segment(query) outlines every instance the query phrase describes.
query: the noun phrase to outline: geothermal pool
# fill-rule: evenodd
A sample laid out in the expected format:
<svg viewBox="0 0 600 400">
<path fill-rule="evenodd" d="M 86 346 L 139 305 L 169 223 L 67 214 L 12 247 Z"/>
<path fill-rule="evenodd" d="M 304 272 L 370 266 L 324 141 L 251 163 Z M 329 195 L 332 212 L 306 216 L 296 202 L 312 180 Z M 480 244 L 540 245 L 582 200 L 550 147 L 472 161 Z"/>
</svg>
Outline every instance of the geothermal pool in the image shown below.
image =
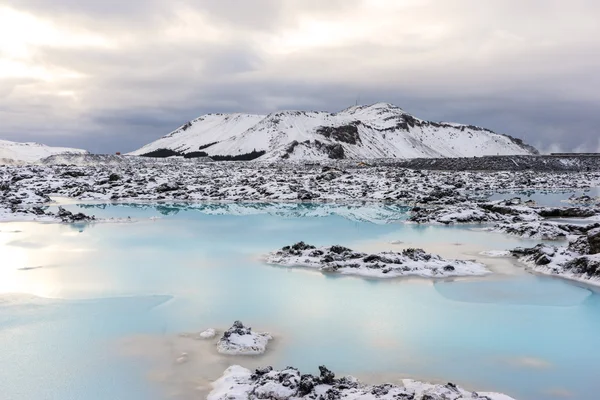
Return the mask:
<svg viewBox="0 0 600 400">
<path fill-rule="evenodd" d="M 401 376 L 433 381 L 451 381 L 473 390 L 500 391 L 521 400 L 595 399 L 600 388 L 597 377 L 600 355 L 597 340 L 600 329 L 600 296 L 594 288 L 555 278 L 530 274 L 508 258 L 493 258 L 478 254 L 486 250 L 503 250 L 537 243 L 495 233 L 480 232 L 470 227 L 422 226 L 402 224 L 405 208 L 388 206 L 250 205 L 209 205 L 183 206 L 72 204 L 66 208 L 103 217 L 117 217 L 125 222 L 76 225 L 31 223 L 0 223 L 0 386 L 3 398 L 14 400 L 114 399 L 149 400 L 201 398 L 202 390 L 230 364 L 294 366 L 313 374 L 321 364 L 340 374 L 350 374 L 375 382 L 397 382 Z M 440 281 L 420 279 L 373 280 L 325 275 L 317 271 L 269 266 L 260 259 L 262 254 L 301 240 L 316 245 L 340 244 L 363 251 L 396 250 L 415 246 L 446 257 L 481 260 L 495 273 L 489 276 Z M 236 318 L 255 329 L 273 332 L 275 339 L 267 354 L 257 358 L 219 357 L 211 344 L 192 343 L 179 337 L 179 333 L 228 328 Z M 189 351 L 194 362 L 182 367 L 173 363 L 180 351 Z"/>
</svg>

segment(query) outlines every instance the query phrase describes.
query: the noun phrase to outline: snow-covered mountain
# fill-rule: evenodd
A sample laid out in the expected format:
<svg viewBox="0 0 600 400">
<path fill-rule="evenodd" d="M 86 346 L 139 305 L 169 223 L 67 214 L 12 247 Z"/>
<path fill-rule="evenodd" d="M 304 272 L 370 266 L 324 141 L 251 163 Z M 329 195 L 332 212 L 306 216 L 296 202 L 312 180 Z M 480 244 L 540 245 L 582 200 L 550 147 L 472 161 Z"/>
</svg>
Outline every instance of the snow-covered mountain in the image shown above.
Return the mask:
<svg viewBox="0 0 600 400">
<path fill-rule="evenodd" d="M 24 143 L 0 140 L 0 164 L 19 164 L 34 163 L 46 157 L 59 154 L 89 154 L 86 150 L 70 148 L 56 147 L 52 147 L 37 143 Z"/>
<path fill-rule="evenodd" d="M 441 157 L 466 157 L 490 155 L 536 154 L 536 150 L 520 140 L 475 126 L 452 123 L 440 123 L 421 120 L 388 103 L 377 103 L 369 106 L 354 106 L 337 113 L 294 111 L 284 111 L 263 115 L 235 114 L 209 114 L 191 121 L 160 139 L 129 154 L 136 155 L 161 156 L 179 155 L 196 156 L 208 155 L 216 159 L 251 159 L 270 160 L 285 159 L 296 160 L 343 159 Z"/>
</svg>

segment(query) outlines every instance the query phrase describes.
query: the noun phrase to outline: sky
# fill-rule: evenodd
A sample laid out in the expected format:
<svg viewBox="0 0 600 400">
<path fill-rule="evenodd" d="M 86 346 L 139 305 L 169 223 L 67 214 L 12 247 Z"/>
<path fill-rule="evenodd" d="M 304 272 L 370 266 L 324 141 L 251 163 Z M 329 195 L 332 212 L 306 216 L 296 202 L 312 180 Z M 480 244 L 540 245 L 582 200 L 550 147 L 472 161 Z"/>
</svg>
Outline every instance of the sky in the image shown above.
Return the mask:
<svg viewBox="0 0 600 400">
<path fill-rule="evenodd" d="M 293 109 L 335 112 L 357 103 L 391 102 L 422 119 L 473 124 L 521 138 L 543 151 L 600 151 L 600 2 L 593 0 L 101 0 L 0 0 L 0 139 L 83 148 L 97 153 L 129 152 L 164 135 L 194 118 L 210 112 L 266 113 Z"/>
</svg>

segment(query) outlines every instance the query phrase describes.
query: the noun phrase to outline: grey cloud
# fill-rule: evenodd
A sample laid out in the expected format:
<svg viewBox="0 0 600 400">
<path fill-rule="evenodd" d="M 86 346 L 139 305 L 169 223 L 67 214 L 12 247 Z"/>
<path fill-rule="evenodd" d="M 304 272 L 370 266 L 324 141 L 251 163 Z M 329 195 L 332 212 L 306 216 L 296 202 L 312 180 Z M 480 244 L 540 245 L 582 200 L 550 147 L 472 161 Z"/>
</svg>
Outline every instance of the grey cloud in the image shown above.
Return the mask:
<svg viewBox="0 0 600 400">
<path fill-rule="evenodd" d="M 600 8 L 594 1 L 574 1 L 568 4 L 556 1 L 481 1 L 429 2 L 427 6 L 408 7 L 398 14 L 398 23 L 425 18 L 424 22 L 454 23 L 453 29 L 432 40 L 427 31 L 392 31 L 395 41 L 389 42 L 380 37 L 364 35 L 353 42 L 312 49 L 300 49 L 275 57 L 264 41 L 297 24 L 300 14 L 341 21 L 361 2 L 301 0 L 219 1 L 206 0 L 148 1 L 18 0 L 7 4 L 63 23 L 86 28 L 114 38 L 118 45 L 101 48 L 72 49 L 44 46 L 32 49 L 37 64 L 77 71 L 85 77 L 66 82 L 62 88 L 29 79 L 0 82 L 0 137 L 12 140 L 36 140 L 50 144 L 77 146 L 100 152 L 130 151 L 171 131 L 187 121 L 207 112 L 243 112 L 266 113 L 280 109 L 304 109 L 337 111 L 353 104 L 359 95 L 362 103 L 390 101 L 423 118 L 476 124 L 521 138 L 547 149 L 552 143 L 567 148 L 597 149 L 597 136 L 600 74 L 600 35 L 594 15 Z M 181 41 L 165 39 L 164 30 L 179 23 L 176 12 L 195 9 L 219 32 L 217 39 L 204 37 L 201 33 Z M 55 94 L 60 91 L 73 91 L 75 98 Z"/>
</svg>

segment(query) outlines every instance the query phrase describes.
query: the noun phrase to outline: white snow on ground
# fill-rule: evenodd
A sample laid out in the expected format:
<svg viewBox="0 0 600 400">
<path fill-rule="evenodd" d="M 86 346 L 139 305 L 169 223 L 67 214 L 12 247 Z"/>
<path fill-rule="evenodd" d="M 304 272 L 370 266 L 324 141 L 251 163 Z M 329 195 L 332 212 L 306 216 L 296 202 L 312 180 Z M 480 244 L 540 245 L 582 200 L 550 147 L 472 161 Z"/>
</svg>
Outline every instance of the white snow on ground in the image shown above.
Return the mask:
<svg viewBox="0 0 600 400">
<path fill-rule="evenodd" d="M 215 329 L 210 328 L 204 331 L 199 334 L 199 337 L 203 339 L 210 339 L 216 336 L 216 332 Z"/>
<path fill-rule="evenodd" d="M 58 154 L 88 154 L 86 150 L 70 148 L 56 147 L 52 147 L 36 143 L 23 143 L 0 140 L 0 164 L 20 164 L 33 163 L 50 156 Z"/>
<path fill-rule="evenodd" d="M 565 240 L 570 233 L 567 229 L 563 228 L 559 223 L 543 221 L 532 221 L 530 222 L 508 223 L 497 224 L 497 225 L 493 227 L 484 229 L 494 232 L 502 233 L 529 239 L 548 240 Z"/>
<path fill-rule="evenodd" d="M 298 266 L 318 269 L 323 272 L 336 272 L 342 274 L 381 278 L 392 278 L 406 276 L 416 276 L 432 278 L 437 278 L 459 276 L 472 276 L 483 275 L 491 273 L 484 265 L 473 261 L 453 260 L 444 259 L 439 256 L 426 253 L 420 249 L 407 249 L 400 253 L 394 252 L 385 252 L 374 254 L 359 253 L 341 246 L 320 247 L 318 248 L 301 242 L 292 246 L 288 246 L 267 256 L 267 263 L 291 267 Z"/>
<path fill-rule="evenodd" d="M 337 113 L 306 111 L 282 111 L 264 115 L 234 114 L 210 114 L 197 118 L 165 136 L 131 153 L 133 155 L 142 155 L 161 149 L 168 149 L 185 153 L 200 151 L 206 152 L 209 156 L 222 155 L 241 155 L 256 151 L 266 151 L 261 160 L 287 159 L 292 160 L 315 160 L 331 158 L 333 146 L 337 146 L 334 157 L 355 159 L 380 158 L 448 157 L 520 154 L 531 154 L 532 150 L 503 135 L 471 125 L 432 123 L 415 118 L 398 107 L 387 103 L 377 103 L 372 105 L 351 107 Z"/>
<path fill-rule="evenodd" d="M 543 274 L 556 276 L 567 279 L 586 283 L 591 285 L 600 286 L 600 276 L 592 276 L 567 268 L 566 267 L 567 263 L 580 255 L 569 254 L 566 249 L 563 247 L 557 249 L 555 254 L 552 255 L 552 263 L 545 265 L 536 265 L 535 260 L 531 258 L 525 257 L 520 258 L 519 260 L 535 271 Z M 598 265 L 600 265 L 600 255 L 588 255 L 582 257 Z"/>
<path fill-rule="evenodd" d="M 60 156 L 60 164 L 17 166 L 0 166 L 0 208 L 7 210 L 19 210 L 49 204 L 49 196 L 62 196 L 85 203 L 101 201 L 122 202 L 156 202 L 186 204 L 202 202 L 230 202 L 228 206 L 214 205 L 214 212 L 252 213 L 265 211 L 259 206 L 237 205 L 231 202 L 258 203 L 295 203 L 288 206 L 280 205 L 265 212 L 278 212 L 277 207 L 284 213 L 299 213 L 328 212 L 325 206 L 316 211 L 302 202 L 341 203 L 349 204 L 346 211 L 339 205 L 331 205 L 331 213 L 344 213 L 356 220 L 383 221 L 396 214 L 397 204 L 418 205 L 425 211 L 411 212 L 411 221 L 421 223 L 481 223 L 516 222 L 541 218 L 532 207 L 512 206 L 509 217 L 487 209 L 467 199 L 467 194 L 485 190 L 553 187 L 558 188 L 588 187 L 598 180 L 599 175 L 592 173 L 534 173 L 523 171 L 506 173 L 423 171 L 416 171 L 386 166 L 362 167 L 354 162 L 337 162 L 322 166 L 307 166 L 295 163 L 201 163 L 190 161 L 149 160 L 136 157 L 119 157 L 93 164 L 96 156 L 74 157 Z M 72 160 L 87 159 L 82 166 L 70 165 Z M 379 204 L 372 207 L 363 207 L 367 202 Z M 204 212 L 211 212 L 209 206 L 204 206 Z"/>
<path fill-rule="evenodd" d="M 596 285 L 600 285 L 600 228 L 590 229 L 585 234 L 570 237 L 568 246 L 552 246 L 540 244 L 532 248 L 527 249 L 519 248 L 512 250 L 513 255 L 519 257 L 519 260 L 537 272 Z"/>
<path fill-rule="evenodd" d="M 212 384 L 212 390 L 206 400 L 233 400 L 266 399 L 283 400 L 325 398 L 342 398 L 350 400 L 391 400 L 404 399 L 453 400 L 515 400 L 508 396 L 499 393 L 485 392 L 470 392 L 452 384 L 442 385 L 436 385 L 410 380 L 403 380 L 403 386 L 399 386 L 388 384 L 374 386 L 362 384 L 352 377 L 336 379 L 330 371 L 321 369 L 321 376 L 303 375 L 296 369 L 290 368 L 280 371 L 274 371 L 269 368 L 259 371 L 253 375 L 251 371 L 238 365 L 234 365 L 228 368 L 219 379 Z"/>
</svg>

